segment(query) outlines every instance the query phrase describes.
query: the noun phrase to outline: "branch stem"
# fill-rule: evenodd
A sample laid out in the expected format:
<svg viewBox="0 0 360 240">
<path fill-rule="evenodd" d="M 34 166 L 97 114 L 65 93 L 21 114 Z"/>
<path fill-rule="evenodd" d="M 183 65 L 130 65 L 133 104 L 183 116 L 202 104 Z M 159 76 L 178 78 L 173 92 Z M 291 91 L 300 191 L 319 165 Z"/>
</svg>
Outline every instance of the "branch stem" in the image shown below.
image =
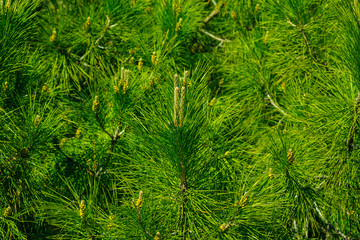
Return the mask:
<svg viewBox="0 0 360 240">
<path fill-rule="evenodd" d="M 327 228 L 325 229 L 327 233 L 337 238 L 338 237 L 342 237 L 340 238 L 348 240 L 352 239 L 341 232 L 326 219 L 318 207 L 316 203 L 317 202 L 313 202 L 314 206 L 314 208 L 318 214 L 318 215 L 323 222 L 327 225 Z"/>
<path fill-rule="evenodd" d="M 95 117 L 102 130 L 113 140 L 113 136 L 106 130 L 104 126 L 101 122 L 99 117 L 97 113 L 96 112 Z"/>
<path fill-rule="evenodd" d="M 268 90 L 266 93 L 268 98 L 270 102 L 277 110 L 283 114 L 283 115 L 288 116 L 288 114 L 277 105 L 273 100 L 268 92 Z"/>
<path fill-rule="evenodd" d="M 230 42 L 232 41 L 227 39 L 223 39 L 219 37 L 218 37 L 211 33 L 203 29 L 200 29 L 200 31 L 204 33 L 214 39 L 220 42 L 219 46 L 220 46 L 225 42 Z"/>
<path fill-rule="evenodd" d="M 90 51 L 94 48 L 94 44 L 96 47 L 98 44 L 105 35 L 106 31 L 110 28 L 110 18 L 107 16 L 106 24 L 102 34 L 95 42 L 84 55 L 79 58 L 80 63 L 84 58 L 90 54 Z"/>
<path fill-rule="evenodd" d="M 215 7 L 213 11 L 205 18 L 204 23 L 206 24 L 212 20 L 218 13 L 219 15 L 220 9 L 222 6 L 222 2 L 221 2 L 217 4 L 216 3 L 214 0 L 212 2 L 214 3 Z"/>
</svg>

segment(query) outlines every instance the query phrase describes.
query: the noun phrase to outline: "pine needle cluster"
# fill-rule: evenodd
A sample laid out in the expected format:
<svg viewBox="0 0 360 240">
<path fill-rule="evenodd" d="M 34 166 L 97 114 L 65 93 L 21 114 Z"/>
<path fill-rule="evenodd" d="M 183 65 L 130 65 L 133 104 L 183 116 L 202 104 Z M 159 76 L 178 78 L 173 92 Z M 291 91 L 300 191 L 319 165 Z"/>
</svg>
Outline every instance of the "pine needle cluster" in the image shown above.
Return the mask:
<svg viewBox="0 0 360 240">
<path fill-rule="evenodd" d="M 360 82 L 360 3 L 356 0 L 266 0 L 90 0 L 32 0 L 26 1 L 0 0 L 0 239 L 292 239 L 360 239 L 360 141 L 359 134 Z"/>
</svg>

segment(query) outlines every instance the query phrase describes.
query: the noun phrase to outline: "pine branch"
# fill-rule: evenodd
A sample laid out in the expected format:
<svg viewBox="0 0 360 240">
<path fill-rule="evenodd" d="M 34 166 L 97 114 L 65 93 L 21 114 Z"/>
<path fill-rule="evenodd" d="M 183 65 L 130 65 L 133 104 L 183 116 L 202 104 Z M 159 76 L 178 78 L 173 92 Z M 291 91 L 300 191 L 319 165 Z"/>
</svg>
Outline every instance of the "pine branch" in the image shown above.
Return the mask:
<svg viewBox="0 0 360 240">
<path fill-rule="evenodd" d="M 139 194 L 139 198 L 136 202 L 133 202 L 133 206 L 135 209 L 137 213 L 138 217 L 138 222 L 142 229 L 144 233 L 146 233 L 149 237 L 153 237 L 146 229 L 145 225 L 143 221 L 141 212 L 141 208 L 143 204 L 143 191 L 140 191 Z"/>
<path fill-rule="evenodd" d="M 217 46 L 223 46 L 221 45 L 225 42 L 231 42 L 231 40 L 225 39 L 223 39 L 214 35 L 207 31 L 203 29 L 200 29 L 200 31 L 204 33 L 214 39 L 220 42 L 221 43 Z"/>
<path fill-rule="evenodd" d="M 85 54 L 79 58 L 79 62 L 81 62 L 85 57 L 89 55 L 95 44 L 96 47 L 98 44 L 102 39 L 105 35 L 107 31 L 110 27 L 110 19 L 107 15 L 106 19 L 107 18 L 105 27 L 102 34 L 95 42 Z M 114 26 L 113 24 L 112 26 Z"/>
<path fill-rule="evenodd" d="M 232 226 L 234 221 L 236 217 L 239 213 L 245 206 L 248 202 L 248 195 L 246 191 L 244 194 L 236 205 L 238 206 L 236 211 L 227 223 L 222 224 L 220 227 L 220 231 L 223 232 L 224 232 Z"/>
<path fill-rule="evenodd" d="M 181 138 L 181 132 L 180 135 L 178 135 L 179 138 L 177 142 L 179 151 L 180 164 L 181 168 L 180 185 L 181 193 L 181 197 L 180 214 L 178 224 L 178 229 L 180 228 L 181 224 L 185 218 L 186 212 L 186 203 L 187 199 L 186 196 L 186 192 L 188 188 L 187 178 L 186 173 L 186 169 L 184 163 L 184 158 L 182 150 L 181 143 L 182 139 Z"/>
<path fill-rule="evenodd" d="M 215 16 L 219 14 L 220 10 L 220 8 L 221 8 L 223 4 L 222 5 L 222 1 L 219 3 L 217 5 L 215 1 L 213 1 L 213 2 L 215 6 L 214 10 L 207 16 L 203 22 L 206 24 L 212 20 Z"/>
<path fill-rule="evenodd" d="M 105 133 L 113 140 L 114 139 L 113 135 L 112 135 L 106 130 L 104 126 L 100 120 L 99 115 L 98 117 L 98 113 L 96 113 L 95 116 L 96 120 L 103 131 Z"/>
<path fill-rule="evenodd" d="M 306 45 L 309 50 L 311 55 L 315 60 L 315 61 L 324 66 L 326 66 L 326 65 L 324 62 L 319 59 L 308 39 L 307 35 L 305 31 L 305 28 L 307 25 L 308 24 L 299 26 L 293 23 L 288 19 L 287 18 L 287 23 L 288 23 L 292 26 L 296 28 L 300 31 L 302 35 Z M 330 71 L 327 67 L 325 68 L 327 69 L 325 70 Z"/>
<path fill-rule="evenodd" d="M 344 234 L 338 229 L 329 222 L 324 216 L 318 207 L 315 201 L 312 203 L 314 204 L 314 208 L 316 211 L 321 220 L 325 223 L 327 227 L 325 230 L 327 233 L 336 238 L 340 237 L 340 238 L 348 240 L 354 239 L 350 237 L 349 237 Z"/>
<path fill-rule="evenodd" d="M 178 228 L 180 228 L 181 222 L 185 219 L 186 205 L 186 192 L 188 188 L 187 178 L 186 171 L 185 163 L 185 159 L 182 147 L 183 142 L 181 128 L 183 125 L 184 116 L 185 92 L 185 86 L 181 86 L 181 96 L 180 94 L 180 90 L 179 86 L 184 85 L 186 81 L 188 73 L 189 72 L 185 71 L 184 78 L 180 78 L 180 85 L 179 82 L 178 76 L 176 73 L 174 76 L 174 122 L 175 130 L 174 132 L 176 136 L 176 145 L 178 152 L 180 167 L 181 174 L 180 175 L 180 179 L 181 199 L 182 199 L 180 207 L 180 213 L 178 223 Z"/>
<path fill-rule="evenodd" d="M 314 52 L 306 35 L 304 30 L 305 26 L 299 26 L 293 23 L 288 19 L 287 18 L 287 23 L 288 23 L 292 26 L 296 28 L 300 31 L 307 46 L 309 50 L 311 55 L 313 56 L 315 60 L 318 60 L 317 56 Z"/>
<path fill-rule="evenodd" d="M 283 114 L 283 115 L 288 116 L 288 114 L 279 107 L 273 100 L 267 90 L 266 92 L 267 96 L 270 102 L 277 110 Z"/>
<path fill-rule="evenodd" d="M 116 143 L 118 139 L 125 131 L 125 129 L 123 129 L 119 134 L 120 124 L 120 119 L 119 122 L 115 131 L 114 135 L 112 136 L 111 145 L 109 149 L 108 155 L 105 166 L 107 166 L 109 164 L 111 156 L 111 152 L 112 153 Z"/>
<path fill-rule="evenodd" d="M 58 143 L 55 143 L 54 145 L 55 149 L 61 153 L 66 159 L 67 161 L 76 162 L 73 160 L 75 159 L 71 157 L 66 154 L 61 148 Z M 57 139 L 54 139 L 54 141 L 57 141 Z"/>
<path fill-rule="evenodd" d="M 360 106 L 360 90 L 356 99 L 355 98 L 355 103 L 353 115 L 352 125 L 350 129 L 350 135 L 348 141 L 348 152 L 352 152 L 354 146 L 354 142 L 355 138 L 356 127 L 358 123 L 358 113 Z"/>
</svg>

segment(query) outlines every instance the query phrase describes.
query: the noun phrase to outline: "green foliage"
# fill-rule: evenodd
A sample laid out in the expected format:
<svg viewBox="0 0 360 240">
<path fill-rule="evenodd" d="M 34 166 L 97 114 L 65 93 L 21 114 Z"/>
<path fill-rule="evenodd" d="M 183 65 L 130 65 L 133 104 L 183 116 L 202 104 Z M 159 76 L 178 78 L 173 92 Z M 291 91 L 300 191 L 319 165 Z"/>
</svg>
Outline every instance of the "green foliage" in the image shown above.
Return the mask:
<svg viewBox="0 0 360 240">
<path fill-rule="evenodd" d="M 0 0 L 0 236 L 4 239 L 298 239 L 360 239 L 360 205 L 359 118 L 360 94 L 358 79 L 360 75 L 360 6 L 358 1 L 283 0 L 160 0 L 98 1 L 42 0 L 22 1 Z"/>
</svg>

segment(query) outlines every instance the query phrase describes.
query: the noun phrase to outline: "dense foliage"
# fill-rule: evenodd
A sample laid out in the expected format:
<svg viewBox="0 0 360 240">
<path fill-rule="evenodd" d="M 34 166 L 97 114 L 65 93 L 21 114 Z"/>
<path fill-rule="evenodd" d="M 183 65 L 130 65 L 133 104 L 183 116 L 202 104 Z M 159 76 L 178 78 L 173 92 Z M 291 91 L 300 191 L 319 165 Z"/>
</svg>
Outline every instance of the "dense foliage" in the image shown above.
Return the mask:
<svg viewBox="0 0 360 240">
<path fill-rule="evenodd" d="M 360 141 L 359 135 L 360 83 L 360 5 L 356 0 L 104 0 L 0 0 L 0 238 L 5 239 L 300 239 L 360 239 Z"/>
</svg>

